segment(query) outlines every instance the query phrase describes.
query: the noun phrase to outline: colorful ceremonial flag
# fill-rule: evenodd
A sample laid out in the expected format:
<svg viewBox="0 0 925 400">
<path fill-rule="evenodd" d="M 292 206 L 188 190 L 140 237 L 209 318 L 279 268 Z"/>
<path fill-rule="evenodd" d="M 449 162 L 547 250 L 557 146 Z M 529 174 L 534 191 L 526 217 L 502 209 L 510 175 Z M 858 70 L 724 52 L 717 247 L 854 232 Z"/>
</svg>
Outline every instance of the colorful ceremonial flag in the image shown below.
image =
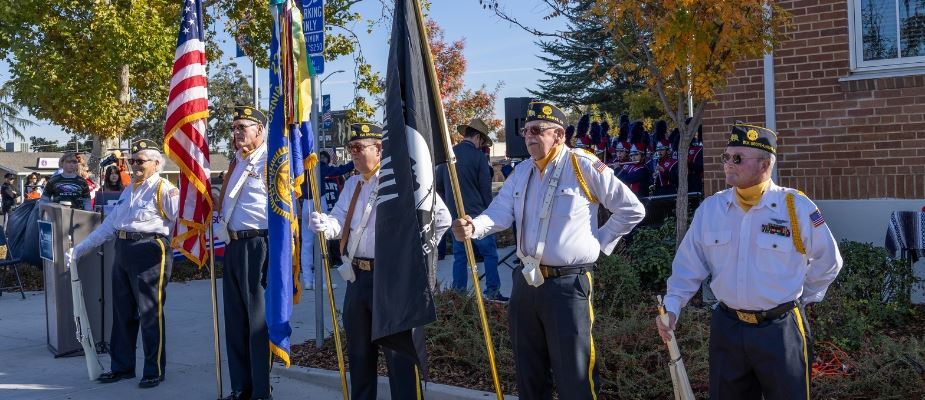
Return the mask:
<svg viewBox="0 0 925 400">
<path fill-rule="evenodd" d="M 270 0 L 270 8 L 273 19 L 273 28 L 270 53 L 270 113 L 268 125 L 268 149 L 267 172 L 269 203 L 268 217 L 269 233 L 269 260 L 265 295 L 266 315 L 272 353 L 282 359 L 288 368 L 290 364 L 290 337 L 292 330 L 289 323 L 293 303 L 298 302 L 301 290 L 298 279 L 299 269 L 299 225 L 296 205 L 303 192 L 305 155 L 312 151 L 312 134 L 310 124 L 311 98 L 309 69 L 304 37 L 301 26 L 302 14 L 292 0 Z"/>
<path fill-rule="evenodd" d="M 436 88 L 430 64 L 423 58 L 430 55 L 426 39 L 421 33 L 415 0 L 396 0 L 386 81 L 386 117 L 377 207 L 373 304 L 372 338 L 378 343 L 418 360 L 411 331 L 437 320 L 430 283 L 434 273 L 436 240 L 434 233 L 435 206 L 434 177 L 434 161 L 443 162 L 445 152 L 443 139 L 445 127 L 438 116 Z"/>
<path fill-rule="evenodd" d="M 203 17 L 201 0 L 185 0 L 182 13 L 167 106 L 164 145 L 165 154 L 180 167 L 179 198 L 179 214 L 171 245 L 200 267 L 208 260 L 206 235 L 212 216 L 212 202 L 210 188 L 210 163 L 207 136 L 208 103 L 205 46 L 203 38 Z"/>
</svg>

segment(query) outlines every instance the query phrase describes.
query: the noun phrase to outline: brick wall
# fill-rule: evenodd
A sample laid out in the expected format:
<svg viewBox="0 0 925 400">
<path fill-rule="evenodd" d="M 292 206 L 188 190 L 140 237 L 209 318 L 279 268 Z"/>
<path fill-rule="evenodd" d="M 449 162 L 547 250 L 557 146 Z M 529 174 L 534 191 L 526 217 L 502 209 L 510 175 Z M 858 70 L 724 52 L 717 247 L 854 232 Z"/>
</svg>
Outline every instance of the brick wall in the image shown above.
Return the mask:
<svg viewBox="0 0 925 400">
<path fill-rule="evenodd" d="M 925 75 L 848 81 L 840 82 L 838 78 L 849 77 L 848 2 L 844 0 L 781 1 L 782 6 L 791 12 L 793 25 L 783 43 L 774 53 L 776 112 L 779 141 L 778 158 L 779 184 L 800 189 L 814 199 L 925 198 Z M 730 126 L 736 119 L 759 125 L 765 124 L 764 107 L 763 59 L 738 62 L 736 75 L 729 78 L 727 87 L 708 108 L 704 116 L 705 184 L 708 194 L 726 188 L 719 158 L 725 146 Z"/>
</svg>

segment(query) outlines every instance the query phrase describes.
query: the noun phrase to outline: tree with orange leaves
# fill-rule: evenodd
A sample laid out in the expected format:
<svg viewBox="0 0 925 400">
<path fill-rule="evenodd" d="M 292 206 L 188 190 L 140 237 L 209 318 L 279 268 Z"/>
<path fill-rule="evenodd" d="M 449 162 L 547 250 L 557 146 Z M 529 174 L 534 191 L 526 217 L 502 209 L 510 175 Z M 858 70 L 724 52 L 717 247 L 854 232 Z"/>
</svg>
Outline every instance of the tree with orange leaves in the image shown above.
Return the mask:
<svg viewBox="0 0 925 400">
<path fill-rule="evenodd" d="M 426 24 L 428 40 L 434 59 L 434 64 L 439 84 L 446 118 L 455 143 L 462 139 L 455 131 L 454 127 L 466 123 L 472 118 L 481 118 L 492 130 L 499 142 L 504 140 L 503 124 L 501 120 L 495 117 L 495 103 L 501 82 L 492 90 L 488 90 L 484 85 L 477 90 L 465 89 L 463 79 L 466 69 L 466 59 L 463 53 L 465 46 L 464 40 L 458 40 L 451 43 L 446 40 L 443 30 L 432 20 L 427 20 Z"/>
<path fill-rule="evenodd" d="M 683 157 L 687 154 L 692 137 L 700 125 L 705 107 L 726 84 L 728 77 L 735 72 L 735 62 L 758 58 L 778 45 L 783 30 L 789 23 L 789 14 L 775 3 L 763 0 L 597 0 L 590 17 L 602 19 L 615 44 L 623 49 L 629 58 L 623 61 L 625 70 L 639 73 L 626 75 L 638 76 L 656 93 L 665 112 L 679 128 L 681 135 L 678 152 Z M 688 215 L 688 187 L 686 179 L 680 179 L 676 207 L 677 227 L 676 236 L 678 245 L 686 234 Z M 687 162 L 680 162 L 678 175 L 687 176 Z M 691 120 L 686 122 L 689 108 L 693 108 Z"/>
</svg>

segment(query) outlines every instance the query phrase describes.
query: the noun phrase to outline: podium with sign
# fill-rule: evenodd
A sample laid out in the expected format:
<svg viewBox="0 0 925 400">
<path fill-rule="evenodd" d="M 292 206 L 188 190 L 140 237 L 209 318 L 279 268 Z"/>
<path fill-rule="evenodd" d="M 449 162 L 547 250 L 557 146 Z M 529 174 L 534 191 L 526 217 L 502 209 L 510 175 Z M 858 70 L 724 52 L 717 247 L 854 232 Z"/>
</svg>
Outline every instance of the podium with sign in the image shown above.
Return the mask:
<svg viewBox="0 0 925 400">
<path fill-rule="evenodd" d="M 48 348 L 55 357 L 78 355 L 82 354 L 82 347 L 76 338 L 71 289 L 71 279 L 64 254 L 71 245 L 68 239 L 69 233 L 76 244 L 91 233 L 102 221 L 101 214 L 79 210 L 53 203 L 41 204 L 39 224 L 40 253 L 43 259 L 44 282 L 46 306 L 46 327 Z M 78 261 L 78 270 L 83 287 L 87 313 L 98 350 L 105 351 L 111 333 L 112 313 L 110 304 L 112 297 L 111 276 L 112 272 L 113 248 L 111 242 L 89 253 Z"/>
</svg>

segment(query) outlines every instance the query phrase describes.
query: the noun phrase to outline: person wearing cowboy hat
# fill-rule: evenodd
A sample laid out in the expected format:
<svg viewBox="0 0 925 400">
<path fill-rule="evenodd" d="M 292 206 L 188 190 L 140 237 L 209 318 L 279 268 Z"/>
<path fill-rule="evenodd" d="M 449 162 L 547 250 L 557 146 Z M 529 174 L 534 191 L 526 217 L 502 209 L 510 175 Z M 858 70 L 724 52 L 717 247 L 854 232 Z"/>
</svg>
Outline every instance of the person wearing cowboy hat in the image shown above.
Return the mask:
<svg viewBox="0 0 925 400">
<path fill-rule="evenodd" d="M 478 118 L 473 118 L 466 124 L 457 126 L 457 130 L 464 139 L 453 148 L 457 161 L 456 168 L 460 191 L 465 209 L 466 215 L 477 215 L 483 212 L 492 201 L 491 185 L 493 174 L 488 157 L 479 149 L 486 146 L 491 146 L 491 140 L 487 133 L 491 130 L 484 121 Z M 496 246 L 496 239 L 494 235 L 488 235 L 480 239 L 471 241 L 474 249 L 483 256 L 486 280 L 484 291 L 487 298 L 492 300 L 507 301 L 507 297 L 500 293 L 500 279 L 497 268 L 499 259 Z M 461 241 L 453 240 L 453 252 L 454 256 L 452 289 L 465 293 L 468 289 L 469 268 L 464 245 Z M 435 189 L 447 205 L 453 218 L 458 218 L 455 200 L 450 183 L 448 169 L 444 163 L 437 168 Z"/>
<path fill-rule="evenodd" d="M 170 235 L 179 212 L 179 190 L 159 173 L 164 169 L 165 160 L 160 150 L 161 144 L 147 139 L 139 139 L 131 145 L 132 157 L 128 161 L 131 166 L 133 182 L 121 194 L 115 207 L 92 233 L 65 254 L 68 265 L 107 242 L 114 241 L 115 251 L 112 274 L 112 324 L 110 344 L 111 370 L 102 374 L 97 381 L 103 384 L 136 377 L 136 340 L 140 330 L 143 350 L 143 375 L 138 385 L 142 388 L 153 388 L 165 379 L 166 352 L 164 304 L 167 284 L 171 276 L 173 256 Z M 75 173 L 76 163 L 65 166 L 65 173 Z"/>
<path fill-rule="evenodd" d="M 777 135 L 769 129 L 751 125 L 735 124 L 721 159 L 726 181 L 732 187 L 706 198 L 699 207 L 674 259 L 664 302 L 669 321 L 666 326 L 659 317 L 655 323 L 663 340 L 668 340 L 668 332 L 675 329 L 682 308 L 701 287 L 708 275 L 712 276 L 709 285 L 719 302 L 712 310 L 709 335 L 710 399 L 809 399 L 812 359 L 812 339 L 804 306 L 822 300 L 829 286 L 837 276 L 843 264 L 837 244 L 816 205 L 799 190 L 777 186 L 771 179 L 777 151 Z"/>
<path fill-rule="evenodd" d="M 531 102 L 522 132 L 531 159 L 518 164 L 488 207 L 478 216 L 455 219 L 452 232 L 458 241 L 467 238 L 479 239 L 517 224 L 517 254 L 524 264 L 513 271 L 513 287 L 509 304 L 510 337 L 515 361 L 517 387 L 522 399 L 551 399 L 555 385 L 561 399 L 596 399 L 601 390 L 600 363 L 596 358 L 595 342 L 593 338 L 592 275 L 599 253 L 610 254 L 621 237 L 630 232 L 645 216 L 644 206 L 604 163 L 588 152 L 565 147 L 565 115 L 557 106 L 544 102 Z M 598 225 L 598 211 L 601 206 L 613 212 L 605 224 Z"/>
</svg>

